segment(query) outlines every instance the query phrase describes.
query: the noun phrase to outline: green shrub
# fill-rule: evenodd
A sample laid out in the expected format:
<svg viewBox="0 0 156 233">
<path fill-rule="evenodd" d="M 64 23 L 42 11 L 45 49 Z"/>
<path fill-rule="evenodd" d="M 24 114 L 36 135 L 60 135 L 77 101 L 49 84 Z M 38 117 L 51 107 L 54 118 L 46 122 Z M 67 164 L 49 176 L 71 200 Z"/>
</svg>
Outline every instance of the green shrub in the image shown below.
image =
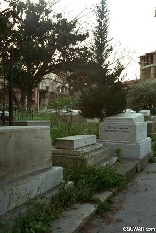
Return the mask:
<svg viewBox="0 0 156 233">
<path fill-rule="evenodd" d="M 125 182 L 125 177 L 119 174 L 115 171 L 115 169 L 108 165 L 109 166 L 101 167 L 91 167 L 87 168 L 77 167 L 72 166 L 65 169 L 64 170 L 64 179 L 66 180 L 70 180 L 74 182 L 75 188 L 77 191 L 77 200 L 80 201 L 85 201 L 88 199 L 92 198 L 93 194 L 104 190 L 108 190 L 117 186 L 119 186 Z"/>
</svg>

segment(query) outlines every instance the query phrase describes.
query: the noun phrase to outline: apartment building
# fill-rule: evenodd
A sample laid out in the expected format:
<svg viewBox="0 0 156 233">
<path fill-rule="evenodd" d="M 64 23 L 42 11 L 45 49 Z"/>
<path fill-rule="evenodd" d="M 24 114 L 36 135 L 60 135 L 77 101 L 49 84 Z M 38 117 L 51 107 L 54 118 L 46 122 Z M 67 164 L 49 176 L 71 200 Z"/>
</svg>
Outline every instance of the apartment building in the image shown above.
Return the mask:
<svg viewBox="0 0 156 233">
<path fill-rule="evenodd" d="M 43 79 L 38 86 L 38 88 L 34 88 L 32 96 L 33 106 L 32 106 L 34 110 L 39 110 L 49 105 L 52 99 L 56 100 L 59 99 L 60 96 L 64 96 L 64 97 L 68 96 L 68 86 L 62 82 L 60 78 L 52 73 L 49 74 L 44 76 Z"/>
<path fill-rule="evenodd" d="M 64 96 L 64 97 L 68 96 L 68 86 L 61 81 L 61 79 L 52 73 L 51 74 L 45 75 L 42 80 L 37 87 L 32 90 L 32 110 L 37 111 L 38 111 L 43 108 L 44 108 L 49 105 L 52 99 L 56 100 L 59 99 L 60 96 Z M 9 91 L 7 86 L 7 82 L 4 86 L 4 81 L 3 77 L 1 78 L 0 79 L 0 110 L 5 109 L 9 110 L 8 109 L 9 103 Z M 16 98 L 20 100 L 20 95 L 21 97 L 20 90 L 18 89 L 14 89 L 14 93 L 16 96 Z M 25 106 L 27 106 L 27 98 L 25 101 Z"/>
<path fill-rule="evenodd" d="M 144 54 L 145 55 L 140 56 L 140 79 L 152 79 L 156 78 L 156 51 L 153 52 Z"/>
</svg>

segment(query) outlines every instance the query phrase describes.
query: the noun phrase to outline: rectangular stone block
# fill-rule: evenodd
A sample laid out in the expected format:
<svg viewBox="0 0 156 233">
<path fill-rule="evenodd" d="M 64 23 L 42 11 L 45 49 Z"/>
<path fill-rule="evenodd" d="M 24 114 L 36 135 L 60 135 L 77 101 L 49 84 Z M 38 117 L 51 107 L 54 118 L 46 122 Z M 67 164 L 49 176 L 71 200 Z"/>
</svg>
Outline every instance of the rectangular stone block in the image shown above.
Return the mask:
<svg viewBox="0 0 156 233">
<path fill-rule="evenodd" d="M 116 115 L 108 117 L 107 117 L 103 120 L 106 122 L 126 123 L 142 122 L 144 122 L 144 118 L 143 114 L 138 113 L 134 113 L 127 112 L 123 113 Z"/>
<path fill-rule="evenodd" d="M 156 130 L 156 122 L 154 121 L 148 121 L 147 124 L 147 133 L 150 134 L 155 132 Z"/>
<path fill-rule="evenodd" d="M 147 123 L 143 122 L 131 123 L 126 122 L 128 123 L 114 122 L 115 121 L 111 122 L 105 121 L 101 123 L 100 122 L 99 131 L 99 139 L 102 140 L 114 141 L 129 142 L 133 142 L 141 140 L 147 137 Z"/>
<path fill-rule="evenodd" d="M 86 153 L 88 153 L 92 151 L 94 151 L 103 147 L 103 144 L 101 143 L 96 143 L 85 147 L 73 150 L 65 149 L 59 149 L 53 148 L 52 151 L 53 156 L 56 155 L 65 155 L 80 156 Z"/>
<path fill-rule="evenodd" d="M 138 112 L 142 114 L 145 116 L 149 116 L 150 114 L 150 110 L 142 110 Z"/>
<path fill-rule="evenodd" d="M 113 151 L 113 155 L 116 155 L 116 149 L 121 149 L 121 157 L 124 158 L 135 159 L 139 159 L 150 153 L 151 153 L 151 138 L 147 137 L 147 138 L 137 142 L 126 143 L 118 142 L 103 141 L 103 145 L 107 147 L 111 147 L 112 151 Z"/>
<path fill-rule="evenodd" d="M 22 179 L 18 179 L 18 180 L 10 184 L 2 185 L 0 187 L 0 216 L 1 216 L 19 206 L 27 202 L 31 199 L 52 189 L 59 185 L 63 180 L 63 168 L 59 167 L 52 167 L 52 168 L 44 170 L 34 174 L 32 174 L 28 176 L 22 177 Z"/>
<path fill-rule="evenodd" d="M 56 141 L 55 148 L 58 149 L 69 149 L 73 150 L 83 147 L 97 143 L 96 142 L 96 135 L 76 135 L 74 136 L 65 137 L 61 138 L 57 138 Z"/>
<path fill-rule="evenodd" d="M 50 128 L 50 121 L 42 120 L 41 122 L 40 120 L 36 121 L 32 120 L 33 121 L 13 121 L 13 126 L 49 126 Z"/>
<path fill-rule="evenodd" d="M 8 126 L 6 127 L 0 127 L 0 181 L 0 185 L 8 181 L 11 181 L 26 174 L 28 174 L 42 169 L 47 168 L 52 166 L 52 144 L 50 136 L 50 128 L 42 126 L 38 127 L 24 126 Z"/>
<path fill-rule="evenodd" d="M 53 158 L 52 156 L 54 166 L 59 166 L 66 167 L 71 166 L 71 165 L 84 167 L 91 166 L 101 165 L 106 162 L 113 157 L 112 156 L 111 148 L 105 147 L 103 147 L 94 151 L 88 152 L 90 153 L 85 153 L 81 156 L 71 155 L 57 154 L 59 155 L 53 155 Z"/>
</svg>

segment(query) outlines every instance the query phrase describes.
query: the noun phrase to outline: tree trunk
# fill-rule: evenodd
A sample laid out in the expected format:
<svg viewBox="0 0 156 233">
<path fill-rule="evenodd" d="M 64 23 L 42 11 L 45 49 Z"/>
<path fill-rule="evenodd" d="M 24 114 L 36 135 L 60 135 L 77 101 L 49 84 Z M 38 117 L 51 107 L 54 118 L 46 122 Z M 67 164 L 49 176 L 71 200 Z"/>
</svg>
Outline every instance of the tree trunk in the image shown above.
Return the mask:
<svg viewBox="0 0 156 233">
<path fill-rule="evenodd" d="M 28 90 L 30 91 L 27 91 L 27 110 L 30 111 L 31 111 L 32 103 L 32 90 Z"/>
</svg>

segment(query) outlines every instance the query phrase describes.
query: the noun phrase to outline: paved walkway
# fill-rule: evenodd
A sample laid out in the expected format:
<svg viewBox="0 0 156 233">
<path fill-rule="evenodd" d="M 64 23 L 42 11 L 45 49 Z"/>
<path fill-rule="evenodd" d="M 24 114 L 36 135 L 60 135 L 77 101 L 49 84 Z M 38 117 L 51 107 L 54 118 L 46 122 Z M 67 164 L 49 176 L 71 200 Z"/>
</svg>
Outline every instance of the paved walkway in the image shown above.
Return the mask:
<svg viewBox="0 0 156 233">
<path fill-rule="evenodd" d="M 111 205 L 111 210 L 99 215 L 94 215 L 93 219 L 89 222 L 87 224 L 79 233 L 120 233 L 128 231 L 129 232 L 137 231 L 148 232 L 152 230 L 156 232 L 156 163 L 154 164 L 149 163 L 143 171 L 137 174 L 133 180 L 128 184 L 126 189 L 117 194 L 113 199 L 113 203 Z M 135 229 L 132 227 L 141 227 Z M 154 229 L 148 229 L 152 227 Z"/>
</svg>

